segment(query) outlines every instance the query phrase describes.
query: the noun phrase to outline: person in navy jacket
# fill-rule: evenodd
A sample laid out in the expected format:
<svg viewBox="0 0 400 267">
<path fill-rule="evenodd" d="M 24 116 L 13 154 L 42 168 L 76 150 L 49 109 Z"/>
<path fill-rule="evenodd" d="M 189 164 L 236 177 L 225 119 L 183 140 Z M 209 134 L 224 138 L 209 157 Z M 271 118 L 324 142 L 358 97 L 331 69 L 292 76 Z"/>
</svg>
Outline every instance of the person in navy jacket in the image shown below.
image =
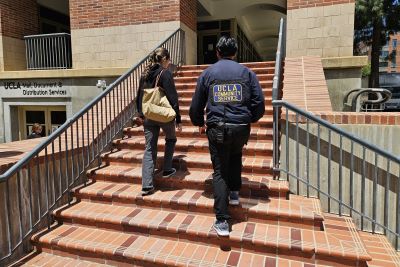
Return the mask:
<svg viewBox="0 0 400 267">
<path fill-rule="evenodd" d="M 232 205 L 239 205 L 239 191 L 241 187 L 242 155 L 243 146 L 247 143 L 250 133 L 250 124 L 258 121 L 264 115 L 265 109 L 264 96 L 258 80 L 254 72 L 234 61 L 238 48 L 237 42 L 234 38 L 223 36 L 217 44 L 216 48 L 219 61 L 203 71 L 197 82 L 197 87 L 190 108 L 190 117 L 193 124 L 199 127 L 199 133 L 206 131 L 209 142 L 209 148 L 214 170 L 213 176 L 214 208 L 216 215 L 216 221 L 213 226 L 219 236 L 229 236 L 229 226 L 228 221 L 230 217 L 228 210 L 228 203 Z M 204 108 L 206 112 L 206 122 L 204 118 Z"/>
</svg>

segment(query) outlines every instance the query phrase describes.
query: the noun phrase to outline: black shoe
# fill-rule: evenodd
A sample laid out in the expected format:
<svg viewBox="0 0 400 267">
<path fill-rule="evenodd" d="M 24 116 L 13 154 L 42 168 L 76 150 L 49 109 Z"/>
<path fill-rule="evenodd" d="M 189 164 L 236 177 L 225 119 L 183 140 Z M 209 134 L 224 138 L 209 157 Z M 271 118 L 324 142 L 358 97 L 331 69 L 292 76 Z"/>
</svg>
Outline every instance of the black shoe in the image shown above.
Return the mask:
<svg viewBox="0 0 400 267">
<path fill-rule="evenodd" d="M 167 171 L 163 171 L 162 177 L 165 178 L 166 178 L 170 177 L 176 173 L 176 169 L 175 168 L 171 168 L 173 169 Z"/>
<path fill-rule="evenodd" d="M 147 196 L 153 194 L 155 192 L 154 188 L 144 188 L 146 189 L 142 189 L 141 194 L 143 196 Z"/>
</svg>

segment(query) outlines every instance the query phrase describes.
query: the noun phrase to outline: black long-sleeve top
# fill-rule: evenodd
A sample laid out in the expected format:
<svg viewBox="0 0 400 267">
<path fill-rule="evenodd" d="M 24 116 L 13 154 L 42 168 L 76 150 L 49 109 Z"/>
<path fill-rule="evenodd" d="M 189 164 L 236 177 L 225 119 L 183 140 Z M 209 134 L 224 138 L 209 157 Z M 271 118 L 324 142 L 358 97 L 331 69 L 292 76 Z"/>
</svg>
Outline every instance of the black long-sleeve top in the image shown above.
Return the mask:
<svg viewBox="0 0 400 267">
<path fill-rule="evenodd" d="M 178 95 L 176 89 L 174 81 L 172 72 L 166 68 L 162 74 L 159 81 L 158 86 L 162 87 L 169 102 L 176 113 L 176 123 L 181 123 L 181 117 L 179 107 Z M 138 97 L 137 95 L 136 101 L 137 109 L 139 114 L 143 117 L 142 109 L 143 89 L 146 88 L 154 88 L 155 86 L 156 79 L 158 75 L 163 69 L 161 65 L 157 64 L 150 69 L 149 74 L 147 78 L 142 77 L 139 84 Z"/>
</svg>

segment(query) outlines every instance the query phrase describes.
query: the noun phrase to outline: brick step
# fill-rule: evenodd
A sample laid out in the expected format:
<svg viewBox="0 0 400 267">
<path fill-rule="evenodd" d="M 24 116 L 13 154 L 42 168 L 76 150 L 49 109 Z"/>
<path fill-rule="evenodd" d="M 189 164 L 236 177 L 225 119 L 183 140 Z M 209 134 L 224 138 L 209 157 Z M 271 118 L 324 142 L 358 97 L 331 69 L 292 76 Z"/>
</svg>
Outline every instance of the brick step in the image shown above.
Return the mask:
<svg viewBox="0 0 400 267">
<path fill-rule="evenodd" d="M 250 136 L 250 140 L 254 141 L 259 140 L 272 140 L 273 136 L 273 132 L 272 129 L 260 128 L 252 126 Z M 183 127 L 182 132 L 177 132 L 177 138 L 183 137 L 183 138 L 187 137 L 195 139 L 198 138 L 206 138 L 206 134 L 200 134 L 199 132 L 199 128 L 195 126 L 185 126 L 187 127 Z M 144 136 L 143 129 L 143 127 L 130 127 L 124 129 L 123 132 L 127 137 L 138 136 Z M 160 136 L 164 136 L 163 132 L 161 130 L 160 132 Z"/>
<path fill-rule="evenodd" d="M 186 76 L 184 77 L 178 76 L 174 78 L 175 84 L 176 85 L 182 84 L 186 84 L 197 83 L 197 78 L 198 80 L 199 75 L 194 75 L 192 76 Z M 265 81 L 271 81 L 273 80 L 274 74 L 258 74 L 257 77 L 260 82 Z"/>
<path fill-rule="evenodd" d="M 173 177 L 167 178 L 163 178 L 161 175 L 161 171 L 156 172 L 154 182 L 156 187 L 165 189 L 169 188 L 178 189 L 194 189 L 208 192 L 212 192 L 212 170 L 208 171 L 178 171 Z M 250 197 L 280 197 L 285 199 L 289 190 L 289 186 L 287 181 L 274 180 L 272 177 L 242 173 L 242 181 L 241 196 Z M 96 181 L 102 181 L 118 183 L 141 184 L 142 170 L 141 166 L 136 167 L 118 166 L 111 165 L 102 168 L 98 168 L 88 171 L 88 177 Z"/>
<path fill-rule="evenodd" d="M 209 143 L 207 138 L 204 134 L 204 137 L 199 139 L 187 138 L 177 138 L 177 142 L 175 148 L 175 152 L 194 152 L 209 153 Z M 272 156 L 273 152 L 273 146 L 272 141 L 249 141 L 247 145 L 244 146 L 243 151 L 243 155 L 252 156 Z M 145 150 L 145 140 L 144 136 L 138 136 L 122 139 L 117 139 L 113 141 L 113 146 L 119 150 L 138 149 Z M 163 138 L 159 138 L 158 147 L 159 152 L 165 150 L 165 141 Z"/>
<path fill-rule="evenodd" d="M 265 114 L 260 120 L 255 123 L 250 124 L 255 127 L 266 128 L 272 129 L 273 123 L 273 116 L 271 115 Z M 183 126 L 192 126 L 192 123 L 189 116 L 187 115 L 181 115 L 181 121 Z"/>
<path fill-rule="evenodd" d="M 66 257 L 90 257 L 94 261 L 115 266 L 181 266 L 222 267 L 226 266 L 231 267 L 268 266 L 285 266 L 308 267 L 312 264 L 317 264 L 321 266 L 318 259 L 309 258 L 302 262 L 296 257 L 289 255 L 278 256 L 276 252 L 262 255 L 246 251 L 231 249 L 222 250 L 220 247 L 210 244 L 204 244 L 192 242 L 178 241 L 171 239 L 165 239 L 129 233 L 116 233 L 115 231 L 96 229 L 89 227 L 78 227 L 66 224 L 58 227 L 47 233 L 40 233 L 32 238 L 33 242 L 41 249 L 46 252 L 63 254 Z M 290 259 L 294 258 L 298 260 Z"/>
<path fill-rule="evenodd" d="M 180 107 L 180 114 L 183 115 L 189 115 L 190 106 L 188 105 L 183 105 L 181 106 Z M 265 115 L 268 115 L 272 116 L 273 114 L 273 106 L 271 105 L 266 105 L 265 110 Z"/>
<path fill-rule="evenodd" d="M 18 262 L 15 266 L 36 267 L 41 267 L 46 266 L 50 267 L 55 266 L 67 266 L 96 267 L 103 267 L 112 266 L 112 265 L 96 263 L 97 262 L 92 262 L 88 259 L 89 260 L 84 260 L 82 256 L 82 259 L 78 259 L 79 256 L 74 256 L 74 258 L 70 257 L 61 256 L 53 254 L 43 252 L 32 257 L 28 259 Z M 55 250 L 54 253 L 57 253 Z"/>
<path fill-rule="evenodd" d="M 232 229 L 229 237 L 225 238 L 217 236 L 215 231 L 212 227 L 215 220 L 215 215 L 181 213 L 178 211 L 173 211 L 139 207 L 130 207 L 81 201 L 72 206 L 66 206 L 56 210 L 53 214 L 60 223 L 65 223 L 72 224 L 76 226 L 91 226 L 106 230 L 114 230 L 120 232 L 124 232 L 139 233 L 156 237 L 170 237 L 179 239 L 181 241 L 191 241 L 205 243 L 209 243 L 221 246 L 227 246 L 238 249 L 251 249 L 258 252 L 270 252 L 274 249 L 290 249 L 299 250 L 306 253 L 313 253 L 315 250 L 310 240 L 300 240 L 301 236 L 310 236 L 314 230 L 283 226 L 283 224 L 269 224 L 240 221 L 232 221 Z M 290 241 L 286 234 L 296 232 L 299 239 Z M 256 227 L 263 230 L 256 232 Z M 270 234 L 279 232 L 278 236 Z"/>
<path fill-rule="evenodd" d="M 199 69 L 197 70 L 182 70 L 178 71 L 176 76 L 179 77 L 193 77 L 193 76 L 197 77 L 204 71 Z M 258 75 L 261 74 L 274 74 L 275 70 L 275 68 L 273 67 L 254 67 L 256 68 L 251 68 L 251 69 L 254 73 Z"/>
<path fill-rule="evenodd" d="M 207 214 L 213 216 L 213 208 L 214 200 L 212 194 L 199 190 L 183 189 L 179 190 L 173 189 L 161 189 L 156 191 L 152 196 L 141 197 L 141 185 L 107 182 L 98 181 L 86 187 L 79 187 L 74 190 L 74 196 L 83 201 L 91 201 L 106 204 L 120 205 L 143 208 L 148 207 L 172 211 L 186 213 Z M 283 225 L 292 226 L 295 224 L 297 228 L 320 230 L 322 226 L 323 216 L 315 212 L 316 208 L 312 200 L 304 201 L 300 207 L 295 201 L 273 198 L 251 198 L 241 197 L 239 206 L 229 206 L 230 213 L 234 220 L 238 221 L 259 222 L 263 222 L 276 225 Z"/>
<path fill-rule="evenodd" d="M 176 89 L 178 92 L 178 93 L 182 91 L 183 90 L 192 90 L 194 91 L 197 85 L 197 83 L 196 82 L 192 82 L 190 83 L 187 82 L 183 83 L 175 83 Z M 261 80 L 260 83 L 260 85 L 263 90 L 263 91 L 268 90 L 272 91 L 272 80 Z"/>
<path fill-rule="evenodd" d="M 174 154 L 173 165 L 175 169 L 184 171 L 189 170 L 213 170 L 209 153 L 188 153 L 180 152 Z M 113 164 L 129 166 L 134 166 L 131 164 L 141 164 L 142 162 L 144 151 L 142 150 L 120 150 L 122 151 L 109 152 L 102 155 L 102 161 L 107 165 Z M 245 173 L 249 173 L 265 175 L 269 175 L 273 174 L 272 165 L 272 157 L 265 156 L 261 157 L 255 157 L 243 156 L 242 162 L 243 166 L 242 170 Z M 164 158 L 162 151 L 158 151 L 157 166 L 161 166 Z"/>
<path fill-rule="evenodd" d="M 179 98 L 179 102 L 180 106 L 190 106 L 192 102 L 192 98 L 194 91 L 189 96 L 189 93 L 181 93 L 181 95 L 183 95 L 187 94 L 187 96 L 180 96 Z M 272 93 L 270 93 L 268 92 L 269 95 L 265 96 L 265 102 L 266 106 L 272 106 Z M 179 92 L 178 95 L 180 94 Z"/>
<path fill-rule="evenodd" d="M 339 261 L 348 263 L 352 262 L 355 266 L 371 259 L 364 247 L 359 245 L 357 240 L 344 237 L 326 232 L 278 225 L 240 221 L 234 221 L 231 226 L 231 231 L 229 237 L 218 237 L 212 226 L 216 218 L 212 215 L 205 215 L 181 213 L 176 211 L 153 209 L 145 209 L 141 207 L 131 207 L 102 204 L 98 203 L 81 202 L 65 210 L 61 209 L 56 211 L 57 217 L 61 222 L 71 224 L 77 227 L 96 227 L 102 230 L 111 230 L 151 236 L 155 238 L 166 238 L 183 242 L 192 242 L 215 245 L 244 250 L 250 249 L 254 252 L 263 253 L 273 253 L 277 251 L 288 255 L 295 254 L 300 258 L 307 259 L 311 257 L 320 258 L 333 264 Z"/>
<path fill-rule="evenodd" d="M 262 62 L 257 62 L 243 63 L 239 63 L 251 69 L 256 68 L 270 68 L 275 67 L 275 61 L 266 61 Z M 194 70 L 203 70 L 207 68 L 212 65 L 182 65 L 180 69 L 181 71 Z"/>
</svg>

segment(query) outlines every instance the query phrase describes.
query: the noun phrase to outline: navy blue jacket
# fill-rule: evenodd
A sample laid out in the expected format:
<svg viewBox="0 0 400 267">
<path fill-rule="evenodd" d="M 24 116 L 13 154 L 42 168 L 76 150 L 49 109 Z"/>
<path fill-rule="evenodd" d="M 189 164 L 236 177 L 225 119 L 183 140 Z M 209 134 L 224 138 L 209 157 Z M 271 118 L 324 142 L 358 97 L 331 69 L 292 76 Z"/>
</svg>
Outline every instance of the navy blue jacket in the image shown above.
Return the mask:
<svg viewBox="0 0 400 267">
<path fill-rule="evenodd" d="M 255 73 L 246 67 L 230 59 L 222 59 L 212 65 L 203 72 L 198 79 L 195 93 L 193 97 L 190 109 L 190 116 L 192 123 L 196 126 L 204 126 L 204 110 L 206 107 L 207 125 L 222 122 L 237 124 L 249 124 L 257 121 L 264 115 L 265 109 L 264 95 L 261 88 Z"/>
</svg>

